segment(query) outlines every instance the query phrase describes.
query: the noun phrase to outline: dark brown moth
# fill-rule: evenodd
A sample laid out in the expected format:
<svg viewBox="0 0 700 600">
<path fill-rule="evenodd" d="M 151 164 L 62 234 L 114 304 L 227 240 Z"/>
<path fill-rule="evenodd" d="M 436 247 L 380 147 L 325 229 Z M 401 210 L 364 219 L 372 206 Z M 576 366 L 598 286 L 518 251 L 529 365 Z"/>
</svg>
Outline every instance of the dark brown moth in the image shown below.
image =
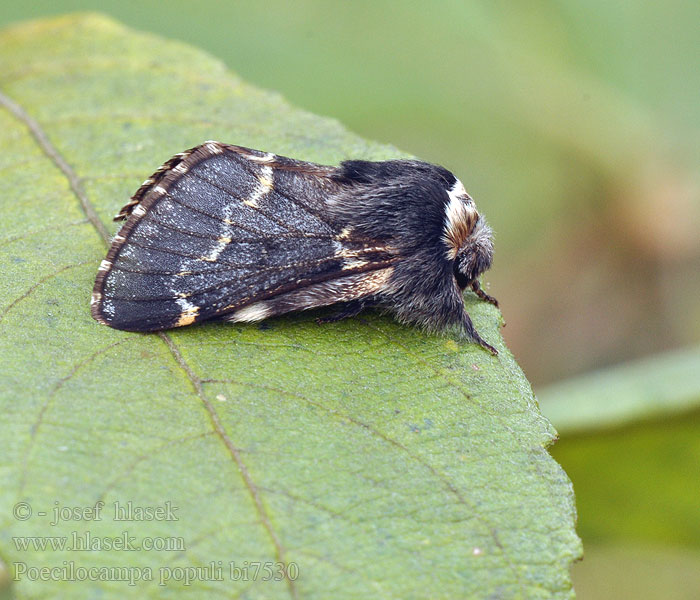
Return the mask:
<svg viewBox="0 0 700 600">
<path fill-rule="evenodd" d="M 256 321 L 289 312 L 339 304 L 340 311 L 326 321 L 355 315 L 370 305 L 393 313 L 400 322 L 415 324 L 430 331 L 456 326 L 463 334 L 496 355 L 497 351 L 480 337 L 464 307 L 462 291 L 468 287 L 482 299 L 497 305 L 497 301 L 481 290 L 478 277 L 491 266 L 493 254 L 492 233 L 459 179 L 442 167 L 414 160 L 367 161 L 351 160 L 334 167 L 300 161 L 239 146 L 210 141 L 172 157 L 143 184 L 114 220 L 126 220 L 99 268 L 91 300 L 92 315 L 100 323 L 129 331 L 156 331 L 207 320 Z"/>
</svg>

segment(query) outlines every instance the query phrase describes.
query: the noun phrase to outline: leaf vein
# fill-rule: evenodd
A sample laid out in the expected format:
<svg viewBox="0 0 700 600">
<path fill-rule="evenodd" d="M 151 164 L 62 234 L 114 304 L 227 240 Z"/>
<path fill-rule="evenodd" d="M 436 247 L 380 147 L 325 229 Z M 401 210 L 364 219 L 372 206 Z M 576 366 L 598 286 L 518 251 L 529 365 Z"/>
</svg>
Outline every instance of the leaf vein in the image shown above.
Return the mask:
<svg viewBox="0 0 700 600">
<path fill-rule="evenodd" d="M 186 362 L 179 349 L 168 335 L 163 332 L 158 332 L 158 336 L 165 342 L 175 361 L 186 375 L 209 415 L 215 431 L 224 444 L 236 465 L 251 496 L 262 525 L 266 530 L 274 545 L 277 561 L 286 565 L 285 556 L 286 552 L 277 533 L 274 528 L 262 500 L 259 489 L 256 485 L 242 457 L 240 452 L 226 432 L 218 413 L 204 392 L 202 381 L 199 377 Z M 290 578 L 285 569 L 285 577 L 288 589 L 292 598 L 297 598 L 297 593 L 294 581 Z"/>
<path fill-rule="evenodd" d="M 209 414 L 216 431 L 234 460 L 252 497 L 261 521 L 272 540 L 275 547 L 278 562 L 286 564 L 284 549 L 271 523 L 256 487 L 238 451 L 225 431 L 218 414 L 204 393 L 200 379 L 186 362 L 178 349 L 167 334 L 159 331 L 158 335 L 166 345 L 179 367 L 184 371 Z M 72 168 L 51 142 L 39 124 L 20 106 L 0 91 L 0 103 L 27 127 L 32 136 L 46 155 L 65 175 L 73 192 L 78 199 L 87 217 L 107 246 L 110 246 L 110 236 L 85 192 L 80 179 Z M 285 577 L 291 598 L 297 598 L 296 586 L 285 570 Z M 84 364 L 80 363 L 75 370 Z"/>
<path fill-rule="evenodd" d="M 199 383 L 223 383 L 239 385 L 256 389 L 264 389 L 282 395 L 294 397 L 337 417 L 346 419 L 355 426 L 362 428 L 403 452 L 411 459 L 425 468 L 442 483 L 445 488 L 456 498 L 459 503 L 469 508 L 473 513 L 487 528 L 494 543 L 500 550 L 504 560 L 513 573 L 517 582 L 522 589 L 522 582 L 513 563 L 507 555 L 498 535 L 496 527 L 485 517 L 480 512 L 475 504 L 467 499 L 457 487 L 453 485 L 446 476 L 431 464 L 405 446 L 405 445 L 372 426 L 350 415 L 333 410 L 301 394 L 267 385 L 230 379 L 205 379 Z"/>
<path fill-rule="evenodd" d="M 29 442 L 23 456 L 22 472 L 20 476 L 20 481 L 18 489 L 18 496 L 21 500 L 26 481 L 31 453 L 35 443 L 39 429 L 44 421 L 44 416 L 52 402 L 55 396 L 65 383 L 74 377 L 78 371 L 112 348 L 120 345 L 133 338 L 124 338 L 94 352 L 74 365 L 68 374 L 58 380 L 49 393 L 46 399 L 40 409 L 36 420 L 31 428 Z"/>
<path fill-rule="evenodd" d="M 43 277 L 36 282 L 22 294 L 14 300 L 4 309 L 0 313 L 0 324 L 5 317 L 15 306 L 28 297 L 39 287 L 44 283 L 49 280 L 68 270 L 88 263 L 86 261 L 82 261 L 77 263 L 67 265 Z"/>
</svg>

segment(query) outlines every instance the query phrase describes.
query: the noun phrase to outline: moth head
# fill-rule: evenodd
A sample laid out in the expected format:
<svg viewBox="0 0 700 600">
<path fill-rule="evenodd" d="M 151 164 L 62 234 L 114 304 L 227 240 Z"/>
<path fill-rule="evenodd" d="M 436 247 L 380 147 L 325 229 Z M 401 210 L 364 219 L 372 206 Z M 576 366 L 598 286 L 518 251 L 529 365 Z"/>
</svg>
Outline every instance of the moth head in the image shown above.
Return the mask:
<svg viewBox="0 0 700 600">
<path fill-rule="evenodd" d="M 454 264 L 454 272 L 458 285 L 463 289 L 469 285 L 491 266 L 493 258 L 492 231 L 483 218 L 479 216 L 470 235 L 463 246 L 458 252 Z"/>
<path fill-rule="evenodd" d="M 446 255 L 449 261 L 453 261 L 453 271 L 458 284 L 463 289 L 476 279 L 492 265 L 493 251 L 492 232 L 483 217 L 479 215 L 474 202 L 468 194 L 460 180 L 456 181 L 447 192 L 449 200 L 446 206 L 443 240 L 446 246 Z"/>
</svg>

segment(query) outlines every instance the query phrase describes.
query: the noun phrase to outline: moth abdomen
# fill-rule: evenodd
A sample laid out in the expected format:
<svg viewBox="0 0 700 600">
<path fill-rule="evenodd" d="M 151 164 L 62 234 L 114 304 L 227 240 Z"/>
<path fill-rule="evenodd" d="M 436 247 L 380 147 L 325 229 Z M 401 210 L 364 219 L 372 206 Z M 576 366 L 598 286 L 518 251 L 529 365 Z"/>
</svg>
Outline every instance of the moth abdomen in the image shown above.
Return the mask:
<svg viewBox="0 0 700 600">
<path fill-rule="evenodd" d="M 464 308 L 460 290 L 469 287 L 479 294 L 478 276 L 491 265 L 493 249 L 490 230 L 459 180 L 446 169 L 418 161 L 396 160 L 381 162 L 347 161 L 336 167 L 313 164 L 238 146 L 208 142 L 172 157 L 144 182 L 116 218 L 125 220 L 97 274 L 91 305 L 92 315 L 100 322 L 118 328 L 141 331 L 165 329 L 217 318 L 235 321 L 253 321 L 292 311 L 343 303 L 347 315 L 369 304 L 393 313 L 399 320 L 433 330 L 455 325 L 486 348 L 494 350 L 477 335 Z"/>
</svg>

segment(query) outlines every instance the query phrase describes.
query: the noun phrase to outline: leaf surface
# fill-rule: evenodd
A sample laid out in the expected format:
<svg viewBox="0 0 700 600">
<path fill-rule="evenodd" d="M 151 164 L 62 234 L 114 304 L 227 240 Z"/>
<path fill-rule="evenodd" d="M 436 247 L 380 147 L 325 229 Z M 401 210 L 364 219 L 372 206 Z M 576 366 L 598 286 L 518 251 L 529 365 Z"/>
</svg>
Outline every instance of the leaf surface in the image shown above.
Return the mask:
<svg viewBox="0 0 700 600">
<path fill-rule="evenodd" d="M 0 227 L 0 430 L 4 444 L 0 475 L 0 552 L 10 593 L 19 598 L 52 598 L 70 591 L 70 598 L 192 596 L 263 598 L 398 598 L 445 597 L 543 598 L 572 596 L 568 567 L 580 554 L 570 481 L 546 451 L 556 433 L 540 414 L 530 386 L 500 338 L 501 315 L 492 307 L 468 295 L 468 309 L 479 331 L 502 352 L 496 359 L 474 344 L 428 335 L 373 314 L 319 328 L 311 315 L 296 315 L 257 325 L 208 324 L 151 336 L 100 328 L 90 317 L 88 302 L 97 267 L 106 252 L 105 236 L 117 231 L 110 219 L 146 176 L 173 154 L 211 138 L 330 165 L 352 156 L 379 160 L 401 155 L 396 149 L 361 140 L 334 122 L 292 108 L 277 95 L 248 86 L 212 58 L 189 46 L 134 32 L 98 15 L 79 15 L 23 24 L 0 33 L 0 195 L 3 217 Z M 47 547 L 20 547 L 27 536 L 56 537 Z M 107 549 L 105 542 L 126 536 L 134 550 Z M 267 581 L 266 565 L 277 577 L 277 562 L 289 565 L 285 578 Z M 103 545 L 89 552 L 77 550 L 88 535 Z M 159 518 L 140 519 L 139 508 L 158 509 Z M 32 568 L 57 567 L 47 580 Z M 85 509 L 103 503 L 99 520 Z"/>
</svg>

